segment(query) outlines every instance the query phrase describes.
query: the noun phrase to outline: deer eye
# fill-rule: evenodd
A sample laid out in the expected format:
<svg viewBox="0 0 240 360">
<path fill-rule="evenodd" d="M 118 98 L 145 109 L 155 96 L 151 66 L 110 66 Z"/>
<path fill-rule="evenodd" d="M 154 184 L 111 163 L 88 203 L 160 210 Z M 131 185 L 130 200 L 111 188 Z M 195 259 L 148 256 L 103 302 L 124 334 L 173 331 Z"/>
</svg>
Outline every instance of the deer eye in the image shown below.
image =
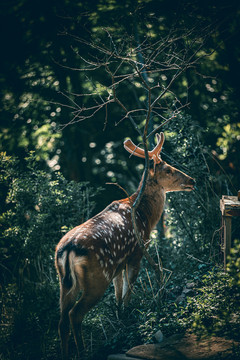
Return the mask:
<svg viewBox="0 0 240 360">
<path fill-rule="evenodd" d="M 172 172 L 170 168 L 168 168 L 167 170 L 166 168 L 166 173 L 169 174 L 173 173 Z"/>
</svg>

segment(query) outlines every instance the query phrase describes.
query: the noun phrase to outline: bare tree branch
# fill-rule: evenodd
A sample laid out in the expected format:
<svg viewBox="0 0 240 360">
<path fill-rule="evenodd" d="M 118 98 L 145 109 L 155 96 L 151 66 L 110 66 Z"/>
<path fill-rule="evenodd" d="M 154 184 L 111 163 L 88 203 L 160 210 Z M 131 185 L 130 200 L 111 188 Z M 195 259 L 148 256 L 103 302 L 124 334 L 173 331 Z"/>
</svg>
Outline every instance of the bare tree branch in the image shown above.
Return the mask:
<svg viewBox="0 0 240 360">
<path fill-rule="evenodd" d="M 206 41 L 211 34 L 213 30 L 208 27 L 198 28 L 197 22 L 194 27 L 180 32 L 178 28 L 172 28 L 166 36 L 155 40 L 146 36 L 142 42 L 138 39 L 123 39 L 119 42 L 115 40 L 113 35 L 109 29 L 102 29 L 105 37 L 105 41 L 92 37 L 89 41 L 72 34 L 68 34 L 75 42 L 84 46 L 89 49 L 89 59 L 82 55 L 76 50 L 76 46 L 72 47 L 81 62 L 80 68 L 63 66 L 63 67 L 73 71 L 88 72 L 103 71 L 105 75 L 101 89 L 97 89 L 98 81 L 86 77 L 94 90 L 88 94 L 62 94 L 70 101 L 73 118 L 66 126 L 83 120 L 92 119 L 100 110 L 105 110 L 105 118 L 103 130 L 105 129 L 109 118 L 109 111 L 114 104 L 121 109 L 120 119 L 114 122 L 116 126 L 124 121 L 129 120 L 141 139 L 145 154 L 145 162 L 142 185 L 132 206 L 132 222 L 138 243 L 145 257 L 154 270 L 159 286 L 163 282 L 162 271 L 159 266 L 149 254 L 137 228 L 136 219 L 136 212 L 144 192 L 149 172 L 148 141 L 155 133 L 172 121 L 189 105 L 187 96 L 182 100 L 174 90 L 172 85 L 189 69 L 196 69 L 197 64 L 205 57 L 211 54 L 200 53 Z M 124 88 L 137 99 L 136 106 L 132 108 L 124 102 L 120 91 Z M 72 97 L 80 100 L 84 97 L 86 105 L 80 105 Z M 152 118 L 156 119 L 155 128 L 149 129 Z M 186 85 L 186 94 L 189 89 Z M 128 195 L 125 190 L 116 184 Z"/>
</svg>

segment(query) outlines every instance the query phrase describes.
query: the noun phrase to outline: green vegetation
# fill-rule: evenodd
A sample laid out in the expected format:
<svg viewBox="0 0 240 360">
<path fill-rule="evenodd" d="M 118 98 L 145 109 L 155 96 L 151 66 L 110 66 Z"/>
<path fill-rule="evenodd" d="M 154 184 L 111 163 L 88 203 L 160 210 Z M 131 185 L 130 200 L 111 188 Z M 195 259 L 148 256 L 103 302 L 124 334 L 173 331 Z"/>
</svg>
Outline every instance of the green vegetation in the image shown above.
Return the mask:
<svg viewBox="0 0 240 360">
<path fill-rule="evenodd" d="M 240 325 L 239 313 L 240 273 L 239 218 L 233 218 L 232 236 L 235 240 L 226 274 L 222 268 L 221 225 L 219 202 L 222 195 L 236 195 L 240 181 L 240 135 L 239 112 L 240 90 L 239 53 L 239 26 L 240 6 L 238 0 L 209 2 L 144 0 L 134 1 L 40 1 L 20 0 L 1 4 L 0 19 L 4 30 L 1 35 L 0 80 L 1 87 L 0 108 L 0 354 L 1 360 L 26 359 L 59 359 L 60 353 L 57 329 L 59 317 L 58 281 L 54 266 L 54 249 L 62 235 L 98 212 L 113 200 L 127 196 L 120 188 L 106 183 L 117 183 L 130 194 L 137 188 L 144 166 L 142 160 L 133 157 L 129 158 L 122 145 L 127 136 L 141 145 L 141 134 L 148 118 L 148 133 L 160 126 L 159 131 L 164 131 L 166 138 L 162 154 L 163 159 L 196 179 L 197 187 L 194 192 L 168 194 L 163 218 L 153 233 L 149 251 L 162 270 L 162 287 L 158 288 L 155 274 L 144 258 L 129 308 L 125 309 L 117 316 L 113 287 L 109 288 L 101 302 L 86 317 L 83 328 L 89 359 L 105 360 L 108 353 L 123 351 L 144 342 L 154 342 L 154 334 L 160 329 L 165 337 L 179 332 L 192 331 L 201 336 L 218 335 L 239 341 Z M 71 338 L 71 356 L 76 359 L 75 345 Z M 149 146 L 154 145 L 153 137 L 149 137 Z"/>
<path fill-rule="evenodd" d="M 87 316 L 84 322 L 84 332 L 89 358 L 101 359 L 99 352 L 101 348 L 102 360 L 109 353 L 126 349 L 138 344 L 153 342 L 155 333 L 159 330 L 166 336 L 185 331 L 194 331 L 200 336 L 212 334 L 238 339 L 240 327 L 239 310 L 239 243 L 233 248 L 227 275 L 220 266 L 216 266 L 219 261 L 220 245 L 218 239 L 212 239 L 215 218 L 220 222 L 218 202 L 209 190 L 216 180 L 208 173 L 201 145 L 196 150 L 191 143 L 194 138 L 194 128 L 189 126 L 189 117 L 182 117 L 181 121 L 186 123 L 180 139 L 177 143 L 169 141 L 173 148 L 169 150 L 178 165 L 182 158 L 181 168 L 194 167 L 197 181 L 199 176 L 203 184 L 196 193 L 177 195 L 169 195 L 165 215 L 166 233 L 160 226 L 152 234 L 152 241 L 149 251 L 162 270 L 162 289 L 158 288 L 154 272 L 143 258 L 141 271 L 133 293 L 131 305 L 118 316 L 112 287 L 108 290 L 103 299 Z M 61 236 L 69 229 L 89 218 L 94 206 L 93 200 L 100 196 L 87 183 L 68 182 L 59 172 L 48 172 L 41 170 L 35 156 L 32 152 L 23 162 L 3 154 L 1 156 L 1 193 L 5 200 L 1 215 L 1 280 L 3 286 L 1 290 L 1 350 L 3 359 L 25 358 L 32 359 L 59 358 L 59 349 L 57 326 L 59 317 L 58 300 L 58 283 L 54 267 L 54 249 Z M 183 149 L 184 137 L 189 139 L 188 156 L 182 157 L 187 149 Z M 176 137 L 174 125 L 169 130 L 169 139 Z M 73 359 L 75 347 L 72 339 L 71 346 Z M 208 193 L 208 202 L 203 202 Z M 202 135 L 197 128 L 198 135 L 199 139 Z"/>
<path fill-rule="evenodd" d="M 2 153 L 0 158 L 1 166 L 0 180 L 1 188 L 1 196 L 5 199 L 0 213 L 1 225 L 0 248 L 1 256 L 0 264 L 1 268 L 1 298 L 0 302 L 1 314 L 1 325 L 0 329 L 1 345 L 1 350 L 6 358 L 47 358 L 49 349 L 47 343 L 51 340 L 48 335 L 51 331 L 56 339 L 56 334 L 58 314 L 58 286 L 56 274 L 54 267 L 54 253 L 55 247 L 59 240 L 68 230 L 89 218 L 94 206 L 93 196 L 98 192 L 85 183 L 78 184 L 72 181 L 68 181 L 59 173 L 48 173 L 38 169 L 38 164 L 33 153 L 25 161 L 25 168 L 21 169 L 19 161 Z"/>
</svg>

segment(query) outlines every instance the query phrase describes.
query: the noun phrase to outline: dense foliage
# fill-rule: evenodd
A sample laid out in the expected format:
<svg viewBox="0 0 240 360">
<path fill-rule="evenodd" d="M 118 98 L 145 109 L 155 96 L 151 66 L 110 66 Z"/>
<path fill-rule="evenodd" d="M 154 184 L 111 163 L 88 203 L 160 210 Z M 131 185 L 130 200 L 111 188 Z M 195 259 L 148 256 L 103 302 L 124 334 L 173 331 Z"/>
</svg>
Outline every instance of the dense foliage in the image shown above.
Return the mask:
<svg viewBox="0 0 240 360">
<path fill-rule="evenodd" d="M 169 127 L 166 136 L 172 148 L 168 150 L 174 157 L 174 164 L 181 169 L 194 168 L 194 176 L 198 179 L 199 187 L 196 192 L 185 194 L 172 194 L 168 199 L 165 214 L 165 227 L 159 226 L 152 234 L 152 241 L 149 251 L 162 270 L 162 286 L 159 290 L 154 272 L 143 258 L 141 273 L 134 290 L 130 307 L 117 316 L 116 307 L 112 287 L 108 290 L 103 299 L 87 316 L 84 322 L 84 333 L 89 357 L 105 360 L 106 354 L 116 351 L 120 351 L 144 342 L 153 342 L 156 331 L 161 330 L 165 336 L 184 331 L 196 331 L 200 336 L 206 333 L 222 335 L 237 339 L 239 332 L 239 310 L 238 306 L 239 286 L 239 260 L 238 245 L 233 250 L 233 256 L 229 264 L 229 274 L 224 274 L 220 265 L 213 270 L 215 264 L 221 262 L 221 254 L 219 240 L 212 239 L 213 234 L 220 224 L 217 194 L 209 192 L 209 187 L 214 186 L 216 179 L 208 173 L 201 143 L 202 134 L 198 127 L 189 126 L 189 117 L 181 116 L 175 126 Z M 54 248 L 60 237 L 70 228 L 84 221 L 92 213 L 96 192 L 86 184 L 78 184 L 73 181 L 69 182 L 58 172 L 47 172 L 40 170 L 34 154 L 25 159 L 23 168 L 18 159 L 1 154 L 1 195 L 5 199 L 1 214 L 1 283 L 1 331 L 3 359 L 18 358 L 30 359 L 57 358 L 59 354 L 57 326 L 59 316 L 58 301 L 58 285 L 54 265 Z M 198 136 L 199 144 L 197 150 L 191 143 Z M 73 358 L 75 349 L 72 338 L 71 346 Z M 182 127 L 181 136 L 177 135 L 176 130 Z M 209 198 L 208 202 L 204 201 L 207 193 Z M 204 221 L 209 221 L 206 228 Z M 186 138 L 190 141 L 186 145 Z"/>
<path fill-rule="evenodd" d="M 166 139 L 162 153 L 163 159 L 196 179 L 196 190 L 190 193 L 168 193 L 164 214 L 152 236 L 149 252 L 161 269 L 162 287 L 158 287 L 154 272 L 144 258 L 129 308 L 117 315 L 113 291 L 111 286 L 102 300 L 86 317 L 83 327 L 89 359 L 105 360 L 108 353 L 123 351 L 143 342 L 154 342 L 154 333 L 160 329 L 165 337 L 178 332 L 193 331 L 200 336 L 213 334 L 239 340 L 240 327 L 239 312 L 239 250 L 239 241 L 234 244 L 226 273 L 222 269 L 221 226 L 219 202 L 222 195 L 236 195 L 240 181 L 239 64 L 239 0 L 206 1 L 126 0 L 70 1 L 19 0 L 0 3 L 1 35 L 0 80 L 1 86 L 0 111 L 0 292 L 0 358 L 4 360 L 21 359 L 58 359 L 60 355 L 57 327 L 59 318 L 58 297 L 58 282 L 54 266 L 54 248 L 63 234 L 104 208 L 111 200 L 127 196 L 120 188 L 106 182 L 116 182 L 130 194 L 137 188 L 144 166 L 141 159 L 129 158 L 121 143 L 128 135 L 136 143 L 142 141 L 140 134 L 149 118 L 148 132 L 159 127 L 159 131 L 164 131 Z M 239 240 L 239 218 L 232 218 L 232 238 Z M 71 337 L 71 356 L 76 357 L 75 346 Z M 152 111 L 148 111 L 162 90 L 162 94 Z M 149 146 L 153 146 L 153 137 L 149 137 Z"/>
<path fill-rule="evenodd" d="M 204 143 L 209 149 L 207 159 L 218 173 L 227 172 L 231 179 L 228 184 L 220 183 L 224 192 L 234 193 L 239 182 L 239 83 L 238 61 L 239 57 L 238 27 L 239 21 L 239 4 L 238 0 L 224 1 L 167 1 L 100 1 L 89 2 L 83 1 L 40 1 L 18 0 L 15 7 L 6 2 L 1 4 L 2 46 L 0 77 L 2 93 L 0 111 L 1 120 L 0 143 L 0 151 L 7 151 L 9 155 L 28 156 L 29 151 L 34 150 L 40 162 L 48 161 L 49 166 L 60 169 L 66 178 L 83 181 L 98 182 L 117 181 L 124 185 L 127 179 L 123 174 L 127 171 L 125 154 L 121 144 L 126 135 L 136 139 L 137 134 L 127 118 L 119 122 L 123 115 L 121 107 L 113 103 L 97 112 L 91 117 L 82 122 L 74 123 L 58 132 L 59 127 L 64 126 L 74 119 L 82 105 L 87 106 L 101 104 L 112 79 L 102 66 L 95 71 L 90 64 L 105 59 L 104 54 L 98 51 L 100 45 L 107 50 L 114 50 L 125 55 L 132 44 L 136 44 L 136 35 L 140 44 L 148 43 L 153 46 L 154 42 L 178 38 L 173 48 L 167 47 L 166 54 L 168 60 L 196 50 L 195 46 L 201 44 L 201 51 L 196 53 L 196 60 L 200 60 L 173 82 L 171 91 L 177 95 L 177 101 L 189 103 L 187 111 L 195 122 L 206 130 Z M 117 90 L 121 101 L 127 108 L 136 109 L 146 104 L 146 91 L 138 79 L 130 79 L 123 85 L 119 84 Z M 169 72 L 153 72 L 149 76 L 154 84 L 166 85 L 167 79 L 171 78 Z M 116 188 L 109 188 L 105 202 L 106 204 L 115 197 Z M 172 100 L 172 111 L 176 103 L 170 92 L 163 99 L 167 102 Z M 128 73 L 130 66 L 124 65 L 119 76 Z M 136 171 L 128 169 L 130 178 L 136 177 Z M 152 119 L 157 126 L 161 119 L 155 115 Z M 152 48 L 148 48 L 146 58 L 151 57 Z M 91 92 L 100 95 L 91 101 Z M 86 45 L 89 41 L 95 43 L 95 48 Z M 90 71 L 81 71 L 82 68 L 90 68 Z M 142 116 L 139 120 L 144 121 Z"/>
<path fill-rule="evenodd" d="M 2 152 L 0 160 L 1 164 L 0 181 L 1 196 L 3 200 L 0 217 L 1 221 L 0 246 L 1 285 L 1 325 L 0 329 L 1 335 L 1 350 L 12 359 L 21 356 L 29 359 L 33 358 L 46 357 L 43 347 L 44 337 L 52 328 L 56 330 L 57 326 L 58 306 L 58 290 L 56 274 L 54 267 L 54 253 L 55 247 L 62 235 L 69 229 L 85 221 L 90 215 L 94 206 L 93 198 L 97 191 L 90 187 L 85 183 L 68 182 L 60 173 L 47 173 L 39 169 L 34 153 L 25 159 L 25 166 L 22 170 L 18 159 L 10 157 Z"/>
</svg>

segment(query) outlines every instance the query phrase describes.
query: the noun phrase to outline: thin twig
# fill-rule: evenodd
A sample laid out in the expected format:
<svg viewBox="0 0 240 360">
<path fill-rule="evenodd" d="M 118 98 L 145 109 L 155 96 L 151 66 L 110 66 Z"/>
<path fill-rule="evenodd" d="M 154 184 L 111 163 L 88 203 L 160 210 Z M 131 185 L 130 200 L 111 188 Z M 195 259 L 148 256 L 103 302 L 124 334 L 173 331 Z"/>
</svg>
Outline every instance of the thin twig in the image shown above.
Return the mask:
<svg viewBox="0 0 240 360">
<path fill-rule="evenodd" d="M 100 321 L 103 332 L 106 340 L 108 340 L 108 338 L 105 330 L 102 322 L 101 316 L 99 316 Z"/>
</svg>

